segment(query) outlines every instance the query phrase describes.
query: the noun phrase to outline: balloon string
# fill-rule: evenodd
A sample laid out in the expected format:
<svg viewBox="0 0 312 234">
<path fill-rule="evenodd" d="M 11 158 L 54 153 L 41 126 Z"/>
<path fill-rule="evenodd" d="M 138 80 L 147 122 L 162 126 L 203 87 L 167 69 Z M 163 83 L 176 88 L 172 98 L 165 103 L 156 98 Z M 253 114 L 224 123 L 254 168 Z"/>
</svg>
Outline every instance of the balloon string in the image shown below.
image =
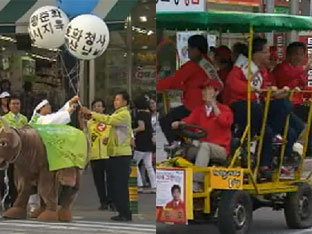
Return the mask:
<svg viewBox="0 0 312 234">
<path fill-rule="evenodd" d="M 77 91 L 74 85 L 72 80 L 71 75 L 72 74 L 75 74 L 75 70 L 77 75 L 77 64 L 73 67 L 71 71 L 69 73 L 66 67 L 64 59 L 62 55 L 61 54 L 61 59 L 62 67 L 63 67 L 62 71 L 66 73 L 64 74 L 63 72 L 63 76 L 64 75 L 69 79 L 69 83 L 75 94 L 76 96 L 78 93 L 78 89 Z"/>
</svg>

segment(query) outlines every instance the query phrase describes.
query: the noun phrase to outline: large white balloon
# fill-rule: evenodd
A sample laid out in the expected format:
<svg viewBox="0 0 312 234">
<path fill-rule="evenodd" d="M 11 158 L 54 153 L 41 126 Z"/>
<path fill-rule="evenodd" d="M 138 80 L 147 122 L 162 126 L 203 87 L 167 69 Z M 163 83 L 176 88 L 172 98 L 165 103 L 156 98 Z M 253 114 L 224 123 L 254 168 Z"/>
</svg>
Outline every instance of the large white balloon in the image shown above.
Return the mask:
<svg viewBox="0 0 312 234">
<path fill-rule="evenodd" d="M 71 54 L 80 59 L 87 60 L 93 59 L 103 54 L 104 51 L 106 50 L 109 43 L 109 31 L 104 21 L 100 18 L 96 16 L 92 15 L 80 15 L 72 20 L 68 25 L 66 31 L 65 37 L 66 45 Z"/>
<path fill-rule="evenodd" d="M 64 12 L 58 8 L 54 6 L 45 6 L 40 8 L 33 13 L 30 18 L 29 26 L 28 30 L 32 41 L 37 46 L 45 48 L 57 48 L 64 44 L 65 40 L 64 35 L 65 37 L 66 28 L 69 22 L 68 18 Z"/>
</svg>

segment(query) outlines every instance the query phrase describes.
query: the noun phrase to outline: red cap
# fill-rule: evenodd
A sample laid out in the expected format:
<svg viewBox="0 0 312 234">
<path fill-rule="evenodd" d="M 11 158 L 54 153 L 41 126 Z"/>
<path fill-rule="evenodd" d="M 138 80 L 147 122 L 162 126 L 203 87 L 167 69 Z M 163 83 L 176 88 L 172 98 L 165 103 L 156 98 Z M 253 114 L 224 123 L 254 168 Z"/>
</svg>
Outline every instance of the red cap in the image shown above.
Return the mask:
<svg viewBox="0 0 312 234">
<path fill-rule="evenodd" d="M 215 52 L 216 56 L 219 56 L 221 60 L 230 60 L 231 58 L 231 53 L 232 53 L 230 49 L 229 48 L 225 46 L 222 46 L 217 48 L 216 47 Z"/>
<path fill-rule="evenodd" d="M 219 81 L 215 80 L 208 79 L 199 87 L 202 89 L 206 88 L 207 87 L 212 87 L 219 91 L 223 90 L 222 89 L 222 86 Z"/>
</svg>

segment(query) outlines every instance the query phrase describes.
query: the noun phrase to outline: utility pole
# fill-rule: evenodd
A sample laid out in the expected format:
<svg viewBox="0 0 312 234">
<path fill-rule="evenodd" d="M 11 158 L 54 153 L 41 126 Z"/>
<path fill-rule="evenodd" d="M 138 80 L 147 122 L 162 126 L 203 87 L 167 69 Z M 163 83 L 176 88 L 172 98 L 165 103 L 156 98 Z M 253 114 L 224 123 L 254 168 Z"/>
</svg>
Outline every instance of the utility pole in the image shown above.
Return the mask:
<svg viewBox="0 0 312 234">
<path fill-rule="evenodd" d="M 299 1 L 297 0 L 291 0 L 290 3 L 290 14 L 293 15 L 298 15 L 299 11 Z M 290 34 L 289 40 L 289 44 L 290 43 L 294 41 L 297 41 L 298 39 L 298 33 L 296 31 L 292 31 Z"/>
<path fill-rule="evenodd" d="M 273 13 L 274 13 L 275 4 L 275 0 L 266 0 L 266 8 L 265 12 L 270 14 Z M 274 33 L 267 33 L 266 36 L 267 39 L 269 44 L 272 45 L 273 45 L 274 41 L 273 42 L 274 38 Z"/>
</svg>

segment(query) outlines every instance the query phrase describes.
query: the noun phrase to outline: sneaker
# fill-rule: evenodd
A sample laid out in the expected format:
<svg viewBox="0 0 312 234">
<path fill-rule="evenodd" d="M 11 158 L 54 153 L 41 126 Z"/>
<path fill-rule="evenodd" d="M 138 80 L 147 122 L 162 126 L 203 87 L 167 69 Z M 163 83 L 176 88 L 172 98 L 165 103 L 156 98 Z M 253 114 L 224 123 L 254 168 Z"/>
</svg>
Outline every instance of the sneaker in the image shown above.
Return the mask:
<svg viewBox="0 0 312 234">
<path fill-rule="evenodd" d="M 150 188 L 146 190 L 145 189 L 145 193 L 151 194 L 155 194 L 156 192 L 156 188 Z"/>
<path fill-rule="evenodd" d="M 290 169 L 284 166 L 282 166 L 281 169 L 281 176 L 288 176 L 286 177 L 291 176 L 291 171 L 289 170 Z"/>
<path fill-rule="evenodd" d="M 138 187 L 137 191 L 139 192 L 137 193 L 143 193 L 144 192 L 144 188 L 142 187 Z"/>
<path fill-rule="evenodd" d="M 281 145 L 285 143 L 283 137 L 281 135 L 277 135 L 273 138 L 273 142 L 272 143 L 276 145 Z"/>
</svg>

